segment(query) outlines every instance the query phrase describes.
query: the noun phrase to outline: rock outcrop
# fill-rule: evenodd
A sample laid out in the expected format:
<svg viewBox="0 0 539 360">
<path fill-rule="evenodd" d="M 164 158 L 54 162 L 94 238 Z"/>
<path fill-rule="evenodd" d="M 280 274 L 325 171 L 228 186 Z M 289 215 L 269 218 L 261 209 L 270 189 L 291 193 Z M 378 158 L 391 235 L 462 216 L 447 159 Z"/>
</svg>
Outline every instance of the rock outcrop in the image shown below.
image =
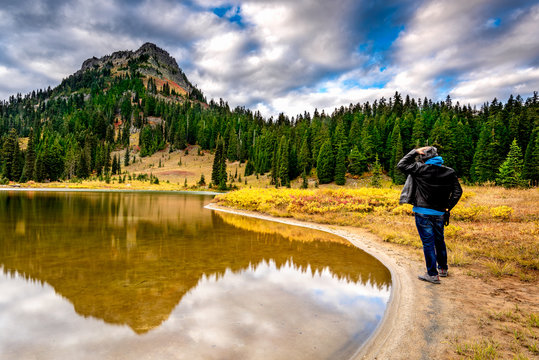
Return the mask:
<svg viewBox="0 0 539 360">
<path fill-rule="evenodd" d="M 151 43 L 147 42 L 135 51 L 118 51 L 100 58 L 93 57 L 84 61 L 81 68 L 76 74 L 82 73 L 88 70 L 96 69 L 106 67 L 120 69 L 126 69 L 133 64 L 137 64 L 137 71 L 144 76 L 158 78 L 164 80 L 168 80 L 173 82 L 182 88 L 188 93 L 192 92 L 193 87 L 173 57 L 166 51 Z"/>
</svg>

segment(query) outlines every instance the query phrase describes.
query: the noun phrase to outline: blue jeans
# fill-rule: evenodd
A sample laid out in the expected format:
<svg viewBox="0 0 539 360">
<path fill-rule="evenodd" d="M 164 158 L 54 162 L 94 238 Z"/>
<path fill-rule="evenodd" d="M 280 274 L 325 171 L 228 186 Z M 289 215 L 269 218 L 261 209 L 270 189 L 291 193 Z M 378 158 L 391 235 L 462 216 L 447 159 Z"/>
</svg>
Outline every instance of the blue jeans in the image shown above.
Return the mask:
<svg viewBox="0 0 539 360">
<path fill-rule="evenodd" d="M 437 268 L 447 270 L 447 252 L 444 237 L 444 232 L 443 215 L 427 215 L 415 213 L 416 226 L 423 245 L 423 250 L 428 274 L 432 276 L 438 275 Z"/>
</svg>

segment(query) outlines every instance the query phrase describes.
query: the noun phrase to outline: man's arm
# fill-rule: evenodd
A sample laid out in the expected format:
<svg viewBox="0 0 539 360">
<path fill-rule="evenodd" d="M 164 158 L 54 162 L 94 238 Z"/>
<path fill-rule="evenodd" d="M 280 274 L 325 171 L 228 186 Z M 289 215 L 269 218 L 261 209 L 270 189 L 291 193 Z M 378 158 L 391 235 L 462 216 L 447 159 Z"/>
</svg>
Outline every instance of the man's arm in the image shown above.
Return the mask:
<svg viewBox="0 0 539 360">
<path fill-rule="evenodd" d="M 450 210 L 457 204 L 459 200 L 462 195 L 462 189 L 457 177 L 455 173 L 452 186 L 452 190 L 451 195 L 448 202 L 448 209 Z"/>
<path fill-rule="evenodd" d="M 397 167 L 399 170 L 406 174 L 413 174 L 417 169 L 419 164 L 415 162 L 415 156 L 418 154 L 422 154 L 424 148 L 419 148 L 421 149 L 413 149 L 398 162 Z"/>
</svg>

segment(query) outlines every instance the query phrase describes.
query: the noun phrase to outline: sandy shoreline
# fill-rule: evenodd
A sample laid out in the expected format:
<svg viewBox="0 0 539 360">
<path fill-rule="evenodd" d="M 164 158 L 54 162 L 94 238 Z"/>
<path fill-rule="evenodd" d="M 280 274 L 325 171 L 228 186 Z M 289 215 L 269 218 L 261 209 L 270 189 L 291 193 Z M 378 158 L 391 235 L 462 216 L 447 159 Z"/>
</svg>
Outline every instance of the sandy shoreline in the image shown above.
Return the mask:
<svg viewBox="0 0 539 360">
<path fill-rule="evenodd" d="M 425 316 L 423 312 L 418 313 L 418 308 L 427 307 L 433 298 L 438 298 L 439 286 L 418 281 L 415 277 L 423 265 L 416 256 L 412 258 L 404 254 L 397 252 L 392 244 L 379 242 L 372 234 L 360 229 L 309 223 L 287 218 L 278 218 L 247 211 L 229 209 L 214 204 L 210 204 L 205 207 L 212 210 L 220 211 L 319 230 L 343 237 L 359 248 L 365 251 L 378 259 L 391 271 L 392 285 L 391 295 L 382 321 L 374 332 L 365 343 L 351 359 L 432 359 L 441 358 L 440 349 L 431 345 L 439 344 L 436 340 L 439 336 L 439 332 L 430 337 L 425 338 L 423 331 Z M 439 317 L 431 317 L 427 327 L 434 329 L 440 329 Z"/>
</svg>

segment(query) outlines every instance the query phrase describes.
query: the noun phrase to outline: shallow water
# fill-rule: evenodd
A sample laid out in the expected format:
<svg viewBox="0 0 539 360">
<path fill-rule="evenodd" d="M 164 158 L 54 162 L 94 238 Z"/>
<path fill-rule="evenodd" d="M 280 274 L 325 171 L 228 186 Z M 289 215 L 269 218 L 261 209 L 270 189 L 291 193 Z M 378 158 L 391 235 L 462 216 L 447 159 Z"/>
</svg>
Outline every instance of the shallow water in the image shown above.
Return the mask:
<svg viewBox="0 0 539 360">
<path fill-rule="evenodd" d="M 344 359 L 351 356 L 374 330 L 383 315 L 389 297 L 391 284 L 389 271 L 375 259 L 338 237 L 317 231 L 216 212 L 202 208 L 211 201 L 212 196 L 161 193 L 70 192 L 0 192 L 0 350 L 0 359 Z"/>
</svg>

